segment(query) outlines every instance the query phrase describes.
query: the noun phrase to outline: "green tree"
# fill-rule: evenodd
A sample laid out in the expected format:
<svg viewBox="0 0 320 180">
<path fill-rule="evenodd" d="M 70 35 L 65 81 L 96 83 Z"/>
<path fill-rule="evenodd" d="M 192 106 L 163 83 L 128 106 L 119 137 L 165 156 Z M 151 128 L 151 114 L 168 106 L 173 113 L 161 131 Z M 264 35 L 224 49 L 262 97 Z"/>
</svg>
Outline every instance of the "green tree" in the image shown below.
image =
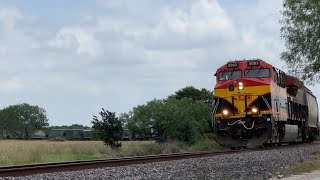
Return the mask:
<svg viewBox="0 0 320 180">
<path fill-rule="evenodd" d="M 121 121 L 117 118 L 115 113 L 109 111 L 102 108 L 102 111 L 99 113 L 101 117 L 100 121 L 97 116 L 94 116 L 92 122 L 94 130 L 96 131 L 101 140 L 103 140 L 105 144 L 109 146 L 114 149 L 121 147 L 121 143 L 119 142 L 122 138 L 123 133 L 123 129 Z"/>
<path fill-rule="evenodd" d="M 180 100 L 174 99 L 169 99 L 166 103 L 167 115 L 168 119 L 167 122 L 168 124 L 166 132 L 169 137 L 190 143 L 194 143 L 204 135 L 208 130 L 209 126 L 208 119 L 210 119 L 210 114 L 208 113 L 210 109 L 203 101 L 194 101 L 189 98 L 185 98 Z"/>
<path fill-rule="evenodd" d="M 59 126 L 50 126 L 49 129 L 69 129 L 69 126 L 67 125 L 63 125 Z"/>
<path fill-rule="evenodd" d="M 48 120 L 46 116 L 46 112 L 45 109 L 37 106 L 30 105 L 26 103 L 21 104 L 13 105 L 12 105 L 5 108 L 0 111 L 0 123 L 2 124 L 2 128 L 7 130 L 15 135 L 19 138 L 23 139 L 28 139 L 31 137 L 35 130 L 40 130 L 45 129 L 48 125 Z"/>
<path fill-rule="evenodd" d="M 210 129 L 209 129 L 212 133 L 213 131 L 212 125 L 212 120 L 213 116 L 212 111 L 213 113 L 214 99 L 213 91 L 210 91 L 204 88 L 200 89 L 198 89 L 192 86 L 187 86 L 177 91 L 172 95 L 168 97 L 171 98 L 181 99 L 186 98 L 190 98 L 194 101 L 200 101 L 206 104 L 210 109 L 209 108 L 207 113 L 211 116 L 207 119 Z"/>
<path fill-rule="evenodd" d="M 173 97 L 177 99 L 187 98 L 191 98 L 193 101 L 202 100 L 204 99 L 201 90 L 198 89 L 192 86 L 188 86 L 186 87 L 181 89 L 175 92 L 175 94 L 170 96 L 171 97 Z"/>
<path fill-rule="evenodd" d="M 136 107 L 134 107 L 132 111 L 130 111 L 126 118 L 126 128 L 130 130 L 131 133 L 133 138 L 142 137 L 147 137 L 151 136 L 150 128 L 153 128 L 154 124 L 154 118 L 159 117 L 158 114 L 160 112 L 155 111 L 156 109 L 158 110 L 159 108 L 153 106 L 157 106 L 161 104 L 162 103 L 158 100 L 154 100 L 150 102 L 149 102 L 145 105 L 139 105 Z"/>
<path fill-rule="evenodd" d="M 186 98 L 178 99 L 174 98 L 170 98 L 165 100 L 155 100 L 148 102 L 144 105 L 140 105 L 134 108 L 132 112 L 132 116 L 128 119 L 128 129 L 137 134 L 142 134 L 146 136 L 150 136 L 151 131 L 149 130 L 152 128 L 157 136 L 159 141 L 175 140 L 179 140 L 184 141 L 189 143 L 193 143 L 199 138 L 207 131 L 209 126 L 207 121 L 210 117 L 208 113 L 209 107 L 202 101 L 194 101 L 190 98 Z"/>
<path fill-rule="evenodd" d="M 132 139 L 132 131 L 129 130 L 128 125 L 130 121 L 130 119 L 132 116 L 132 112 L 128 112 L 130 113 L 124 113 L 120 114 L 119 119 L 122 123 L 123 129 L 123 140 L 127 140 Z"/>
<path fill-rule="evenodd" d="M 79 124 L 73 124 L 69 126 L 67 125 L 53 126 L 48 127 L 50 128 L 48 129 L 90 129 L 88 128 L 90 127 Z"/>
<path fill-rule="evenodd" d="M 287 63 L 290 73 L 304 80 L 310 84 L 320 81 L 319 70 L 320 72 L 320 4 L 320 0 L 284 0 L 283 7 L 284 5 L 283 18 L 281 22 L 283 26 L 281 29 L 281 35 L 286 41 L 285 45 L 287 50 L 281 54 L 281 58 Z"/>
<path fill-rule="evenodd" d="M 72 129 L 88 129 L 89 127 L 81 125 L 82 124 L 73 124 L 67 128 Z"/>
<path fill-rule="evenodd" d="M 174 98 L 179 99 L 186 98 L 190 98 L 194 101 L 202 101 L 208 105 L 208 106 L 212 107 L 213 103 L 214 96 L 213 95 L 213 91 L 210 91 L 204 88 L 200 89 L 198 89 L 192 86 L 187 86 L 177 91 L 172 95 L 168 97 L 170 98 Z"/>
</svg>

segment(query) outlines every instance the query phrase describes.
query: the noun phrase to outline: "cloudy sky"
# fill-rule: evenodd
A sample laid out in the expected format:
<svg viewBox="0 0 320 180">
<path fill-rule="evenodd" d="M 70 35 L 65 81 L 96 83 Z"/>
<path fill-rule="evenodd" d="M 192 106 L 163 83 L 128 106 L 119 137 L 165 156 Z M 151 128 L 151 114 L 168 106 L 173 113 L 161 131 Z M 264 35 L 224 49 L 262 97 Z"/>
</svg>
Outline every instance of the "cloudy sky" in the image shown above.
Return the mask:
<svg viewBox="0 0 320 180">
<path fill-rule="evenodd" d="M 184 86 L 191 85 L 200 88 L 213 89 L 215 81 L 213 75 L 216 69 L 230 60 L 260 58 L 283 69 L 285 64 L 279 60 L 279 55 L 284 47 L 279 31 L 281 26 L 278 22 L 281 17 L 280 12 L 282 5 L 282 0 L 182 0 L 178 1 L 166 0 L 153 1 L 149 0 L 81 0 L 73 1 L 57 0 L 53 1 L 31 0 L 27 1 L 15 0 L 1 0 L 0 8 L 0 108 L 10 105 L 24 102 L 41 106 L 47 110 L 50 125 L 72 124 L 76 123 L 89 125 L 93 114 L 97 114 L 102 107 L 118 113 L 126 112 L 136 105 L 144 103 L 155 98 L 163 98 Z M 316 87 L 310 87 L 315 91 Z M 320 95 L 319 91 L 315 94 Z"/>
</svg>

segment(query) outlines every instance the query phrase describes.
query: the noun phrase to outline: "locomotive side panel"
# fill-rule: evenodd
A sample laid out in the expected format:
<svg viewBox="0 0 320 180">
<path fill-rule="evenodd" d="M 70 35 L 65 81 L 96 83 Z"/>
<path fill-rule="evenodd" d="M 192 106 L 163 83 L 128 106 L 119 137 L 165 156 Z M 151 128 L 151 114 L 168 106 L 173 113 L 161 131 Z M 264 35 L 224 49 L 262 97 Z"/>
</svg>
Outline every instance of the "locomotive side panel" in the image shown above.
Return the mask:
<svg viewBox="0 0 320 180">
<path fill-rule="evenodd" d="M 306 105 L 306 93 L 304 88 L 299 88 L 297 91 L 297 93 L 295 97 L 294 96 L 294 100 L 297 104 L 298 103 L 302 105 Z"/>
<path fill-rule="evenodd" d="M 287 95 L 286 90 L 284 87 L 284 78 L 281 78 L 281 74 L 283 76 L 283 72 L 273 67 L 273 72 L 274 74 L 272 83 L 270 84 L 271 88 L 271 92 L 272 96 L 271 95 L 272 105 L 272 110 L 273 116 L 275 121 L 287 121 L 288 117 L 287 110 Z"/>
<path fill-rule="evenodd" d="M 310 127 L 317 128 L 318 122 L 318 106 L 317 101 L 315 96 L 313 95 L 308 91 L 306 93 L 308 109 L 308 117 L 307 119 L 309 128 Z"/>
</svg>

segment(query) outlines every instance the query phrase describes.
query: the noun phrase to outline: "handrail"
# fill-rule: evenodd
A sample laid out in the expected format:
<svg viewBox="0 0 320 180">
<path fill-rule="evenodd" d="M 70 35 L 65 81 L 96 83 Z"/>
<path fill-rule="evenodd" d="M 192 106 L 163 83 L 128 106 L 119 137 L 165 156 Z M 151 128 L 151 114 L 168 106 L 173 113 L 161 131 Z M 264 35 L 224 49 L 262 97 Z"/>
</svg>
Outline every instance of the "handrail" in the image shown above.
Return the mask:
<svg viewBox="0 0 320 180">
<path fill-rule="evenodd" d="M 216 123 L 215 120 L 215 114 L 218 108 L 219 104 L 219 98 L 215 104 L 212 114 L 212 126 L 214 129 L 215 132 Z"/>
</svg>

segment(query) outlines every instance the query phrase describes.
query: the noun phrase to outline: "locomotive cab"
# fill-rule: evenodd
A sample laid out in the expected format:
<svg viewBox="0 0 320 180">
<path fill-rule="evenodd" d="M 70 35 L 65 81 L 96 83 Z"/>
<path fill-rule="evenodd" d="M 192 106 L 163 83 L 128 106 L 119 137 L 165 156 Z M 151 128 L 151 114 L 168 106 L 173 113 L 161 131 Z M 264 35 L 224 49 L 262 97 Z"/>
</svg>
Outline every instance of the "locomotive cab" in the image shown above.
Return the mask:
<svg viewBox="0 0 320 180">
<path fill-rule="evenodd" d="M 217 82 L 214 90 L 216 106 L 215 113 L 215 126 L 219 143 L 225 145 L 233 147 L 245 146 L 248 147 L 256 146 L 256 144 L 261 144 L 268 139 L 268 122 L 270 122 L 271 107 L 270 106 L 270 84 L 272 75 L 271 66 L 260 60 L 252 60 L 250 61 L 240 61 L 230 62 L 218 69 L 216 73 Z"/>
<path fill-rule="evenodd" d="M 315 125 L 318 121 L 318 115 L 315 108 L 310 108 L 310 102 L 316 103 L 315 97 L 308 92 L 301 81 L 289 76 L 262 60 L 257 59 L 255 60 L 246 60 L 229 62 L 221 67 L 216 72 L 216 84 L 214 88 L 215 100 L 214 112 L 215 116 L 214 122 L 214 126 L 218 142 L 222 145 L 229 147 L 253 147 L 260 146 L 267 143 L 277 143 L 302 141 L 310 136 L 311 132 L 318 132 Z M 306 114 L 312 109 L 313 119 L 309 120 Z M 310 122 L 313 123 L 311 127 Z"/>
</svg>

